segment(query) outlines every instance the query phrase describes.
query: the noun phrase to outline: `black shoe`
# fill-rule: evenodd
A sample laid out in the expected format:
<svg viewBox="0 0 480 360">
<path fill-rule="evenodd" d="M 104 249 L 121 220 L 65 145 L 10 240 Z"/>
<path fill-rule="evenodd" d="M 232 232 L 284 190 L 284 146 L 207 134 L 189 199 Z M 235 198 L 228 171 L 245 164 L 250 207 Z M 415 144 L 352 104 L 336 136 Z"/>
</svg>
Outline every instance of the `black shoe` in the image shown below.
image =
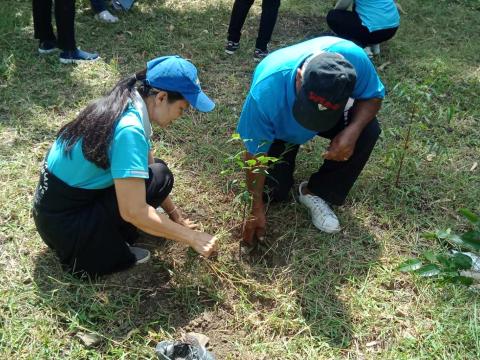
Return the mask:
<svg viewBox="0 0 480 360">
<path fill-rule="evenodd" d="M 254 60 L 256 61 L 260 61 L 264 59 L 269 53 L 268 49 L 264 50 L 262 50 L 258 48 L 256 48 L 254 52 Z"/>
<path fill-rule="evenodd" d="M 232 55 L 233 54 L 238 50 L 239 46 L 239 42 L 228 41 L 226 46 L 225 49 L 225 53 Z"/>
<path fill-rule="evenodd" d="M 136 262 L 135 263 L 136 265 L 146 263 L 150 258 L 150 252 L 147 250 L 139 247 L 129 246 L 130 251 L 135 257 Z"/>
<path fill-rule="evenodd" d="M 97 60 L 100 59 L 99 55 L 95 53 L 91 53 L 81 50 L 77 48 L 76 50 L 64 51 L 60 54 L 60 62 L 64 64 L 74 63 L 87 62 L 92 62 Z"/>
<path fill-rule="evenodd" d="M 41 54 L 49 54 L 58 50 L 56 41 L 54 40 L 48 40 L 46 41 L 40 41 L 39 43 L 38 52 Z"/>
</svg>

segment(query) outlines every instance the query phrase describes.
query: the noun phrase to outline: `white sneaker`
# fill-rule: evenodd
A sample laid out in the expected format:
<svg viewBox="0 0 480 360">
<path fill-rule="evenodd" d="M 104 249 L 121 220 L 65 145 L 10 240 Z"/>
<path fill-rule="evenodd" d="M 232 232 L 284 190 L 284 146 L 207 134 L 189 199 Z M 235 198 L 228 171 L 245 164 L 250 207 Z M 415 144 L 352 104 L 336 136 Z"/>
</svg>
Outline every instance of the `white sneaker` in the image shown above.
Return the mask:
<svg viewBox="0 0 480 360">
<path fill-rule="evenodd" d="M 302 190 L 307 184 L 306 180 L 299 185 L 299 201 L 309 209 L 314 226 L 320 230 L 329 233 L 335 233 L 340 231 L 340 225 L 338 219 L 328 204 L 324 200 L 317 196 L 309 194 L 305 195 L 302 192 Z"/>
<path fill-rule="evenodd" d="M 117 17 L 112 14 L 107 10 L 105 10 L 95 15 L 95 19 L 96 19 L 99 21 L 107 23 L 115 23 L 119 21 L 118 17 Z"/>
<path fill-rule="evenodd" d="M 368 57 L 371 59 L 373 58 L 373 54 L 372 50 L 370 46 L 368 46 L 364 48 L 364 50 Z"/>
<path fill-rule="evenodd" d="M 380 44 L 374 44 L 370 45 L 371 50 L 374 56 L 375 55 L 379 55 L 380 53 Z"/>
</svg>

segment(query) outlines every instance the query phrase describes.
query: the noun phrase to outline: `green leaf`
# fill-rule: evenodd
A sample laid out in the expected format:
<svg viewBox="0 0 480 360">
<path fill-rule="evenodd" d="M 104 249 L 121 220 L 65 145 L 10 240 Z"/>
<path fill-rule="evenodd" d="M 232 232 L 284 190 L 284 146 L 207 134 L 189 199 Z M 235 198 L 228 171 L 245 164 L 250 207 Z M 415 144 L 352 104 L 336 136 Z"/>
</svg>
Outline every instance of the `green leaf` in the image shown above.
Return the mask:
<svg viewBox="0 0 480 360">
<path fill-rule="evenodd" d="M 427 232 L 422 234 L 422 237 L 426 239 L 436 239 L 437 237 L 437 233 L 435 232 Z"/>
<path fill-rule="evenodd" d="M 451 229 L 449 228 L 446 230 L 437 230 L 435 233 L 435 234 L 438 239 L 445 239 L 449 237 L 451 233 Z"/>
<path fill-rule="evenodd" d="M 473 279 L 468 277 L 462 276 L 458 275 L 460 276 L 456 276 L 449 278 L 448 277 L 448 281 L 452 283 L 457 283 L 462 284 L 468 286 L 472 285 L 474 281 Z"/>
<path fill-rule="evenodd" d="M 435 262 L 437 257 L 432 251 L 425 251 L 427 252 L 423 253 L 423 257 L 430 262 Z"/>
<path fill-rule="evenodd" d="M 248 159 L 250 160 L 246 160 L 245 163 L 247 166 L 251 167 L 257 164 L 257 160 L 255 159 Z"/>
<path fill-rule="evenodd" d="M 480 231 L 470 231 L 465 233 L 461 236 L 461 237 L 463 241 L 471 242 L 480 244 Z"/>
<path fill-rule="evenodd" d="M 460 215 L 461 214 L 470 221 L 473 225 L 480 226 L 480 217 L 468 209 L 464 208 L 463 208 L 459 210 Z"/>
<path fill-rule="evenodd" d="M 432 277 L 438 275 L 440 272 L 440 270 L 438 266 L 434 264 L 429 264 L 419 268 L 418 270 L 414 271 L 417 274 L 423 277 Z"/>
<path fill-rule="evenodd" d="M 399 271 L 404 272 L 411 272 L 421 268 L 422 264 L 422 263 L 420 260 L 416 259 L 409 259 L 400 264 L 397 268 Z"/>
<path fill-rule="evenodd" d="M 443 254 L 439 254 L 436 258 L 439 264 L 448 269 L 452 266 L 451 265 L 452 260 L 447 256 Z"/>
<path fill-rule="evenodd" d="M 460 253 L 455 253 L 452 257 L 453 263 L 455 264 L 455 268 L 458 270 L 466 270 L 471 268 L 472 266 L 472 258 L 471 258 L 467 255 Z"/>
</svg>

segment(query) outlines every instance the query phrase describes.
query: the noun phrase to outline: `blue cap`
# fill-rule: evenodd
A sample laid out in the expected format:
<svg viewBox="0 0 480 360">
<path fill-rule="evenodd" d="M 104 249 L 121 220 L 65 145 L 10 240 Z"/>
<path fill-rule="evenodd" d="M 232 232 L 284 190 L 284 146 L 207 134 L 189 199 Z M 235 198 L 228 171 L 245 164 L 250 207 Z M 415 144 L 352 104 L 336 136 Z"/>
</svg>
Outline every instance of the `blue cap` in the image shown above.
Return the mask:
<svg viewBox="0 0 480 360">
<path fill-rule="evenodd" d="M 162 56 L 147 62 L 146 84 L 154 88 L 171 91 L 179 92 L 190 104 L 194 108 L 202 112 L 208 112 L 214 110 L 215 104 L 201 89 L 196 67 L 190 62 L 178 56 Z"/>
</svg>

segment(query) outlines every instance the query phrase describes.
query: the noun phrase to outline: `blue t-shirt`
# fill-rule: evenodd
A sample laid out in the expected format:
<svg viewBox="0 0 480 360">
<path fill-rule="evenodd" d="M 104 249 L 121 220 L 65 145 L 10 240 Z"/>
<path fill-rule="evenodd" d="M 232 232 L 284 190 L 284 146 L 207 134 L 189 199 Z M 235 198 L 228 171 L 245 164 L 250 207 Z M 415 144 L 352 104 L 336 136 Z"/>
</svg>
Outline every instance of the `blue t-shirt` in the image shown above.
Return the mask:
<svg viewBox="0 0 480 360">
<path fill-rule="evenodd" d="M 358 14 L 364 26 L 368 28 L 370 32 L 398 27 L 400 23 L 400 17 L 396 6 L 393 0 L 355 0 L 355 10 Z"/>
<path fill-rule="evenodd" d="M 47 157 L 47 166 L 49 171 L 70 186 L 86 189 L 103 189 L 113 185 L 113 179 L 124 178 L 148 178 L 148 155 L 150 148 L 150 143 L 145 131 L 141 111 L 130 104 L 120 117 L 116 125 L 109 151 L 110 168 L 102 169 L 85 158 L 82 151 L 82 139 L 77 142 L 72 149 L 71 156 L 65 155 L 63 145 L 56 139 Z"/>
<path fill-rule="evenodd" d="M 294 144 L 302 144 L 313 138 L 317 133 L 303 127 L 295 120 L 292 110 L 296 98 L 295 79 L 297 70 L 307 57 L 322 50 L 341 54 L 352 64 L 356 71 L 357 76 L 354 90 L 351 96 L 354 99 L 362 99 L 383 98 L 385 94 L 384 86 L 378 76 L 372 63 L 363 50 L 352 42 L 334 37 L 320 37 L 285 48 L 273 52 L 260 63 L 255 70 L 250 90 L 244 105 L 237 128 L 237 131 L 244 142 L 247 150 L 252 154 L 267 152 L 272 142 L 277 139 Z"/>
</svg>

